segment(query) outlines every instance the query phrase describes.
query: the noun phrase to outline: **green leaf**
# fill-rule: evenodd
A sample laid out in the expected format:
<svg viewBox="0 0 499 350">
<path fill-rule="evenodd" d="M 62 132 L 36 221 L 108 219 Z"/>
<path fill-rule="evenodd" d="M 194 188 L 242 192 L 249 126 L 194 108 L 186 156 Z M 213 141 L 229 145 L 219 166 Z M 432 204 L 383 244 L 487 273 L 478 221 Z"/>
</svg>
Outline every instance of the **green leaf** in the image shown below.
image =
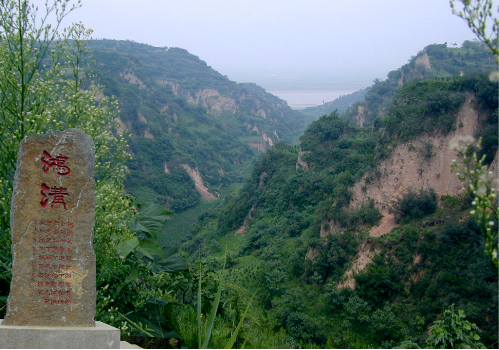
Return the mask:
<svg viewBox="0 0 499 350">
<path fill-rule="evenodd" d="M 153 272 L 157 273 L 161 271 L 168 272 L 176 272 L 181 271 L 188 270 L 188 265 L 185 260 L 180 253 L 175 253 L 177 254 L 172 255 L 165 259 L 160 261 L 153 265 Z"/>
<path fill-rule="evenodd" d="M 213 302 L 212 306 L 208 320 L 208 327 L 207 332 L 202 348 L 205 349 L 208 347 L 208 344 L 211 337 L 211 334 L 216 316 L 216 315 L 220 301 L 221 294 L 222 288 L 222 284 L 220 281 L 219 283 L 216 294 L 215 299 Z"/>
<path fill-rule="evenodd" d="M 137 237 L 134 237 L 126 241 L 120 242 L 118 245 L 118 250 L 119 254 L 122 259 L 126 258 L 130 253 L 138 247 L 140 243 Z"/>
<path fill-rule="evenodd" d="M 240 321 L 237 326 L 236 329 L 231 337 L 225 346 L 225 349 L 231 349 L 235 342 L 237 338 L 239 332 L 243 324 L 245 318 L 248 312 L 253 300 L 257 293 L 258 289 L 258 287 L 257 287 L 250 300 L 242 316 Z"/>
<path fill-rule="evenodd" d="M 138 278 L 139 274 L 139 270 L 140 269 L 136 268 L 131 271 L 131 272 L 127 277 L 125 280 L 126 283 L 134 281 Z"/>
<path fill-rule="evenodd" d="M 148 240 L 141 240 L 138 248 L 137 251 L 145 255 L 151 259 L 154 260 L 154 256 L 163 257 L 164 252 L 163 251 L 160 246 L 156 243 Z"/>
<path fill-rule="evenodd" d="M 171 214 L 171 212 L 170 212 L 160 205 L 150 202 L 151 203 L 146 203 L 138 205 L 138 209 L 139 213 L 140 216 L 144 216 L 155 217 L 164 222 Z"/>
<path fill-rule="evenodd" d="M 132 219 L 130 225 L 130 229 L 135 232 L 141 232 L 148 233 L 155 236 L 160 232 L 166 220 L 171 214 L 171 213 L 161 206 L 157 204 L 153 203 L 146 203 L 144 204 L 137 205 L 138 215 Z"/>
<path fill-rule="evenodd" d="M 158 219 L 157 217 L 153 217 L 137 216 L 131 222 L 130 226 L 130 230 L 136 232 L 143 232 L 152 234 L 156 235 L 160 232 L 165 220 Z"/>
</svg>

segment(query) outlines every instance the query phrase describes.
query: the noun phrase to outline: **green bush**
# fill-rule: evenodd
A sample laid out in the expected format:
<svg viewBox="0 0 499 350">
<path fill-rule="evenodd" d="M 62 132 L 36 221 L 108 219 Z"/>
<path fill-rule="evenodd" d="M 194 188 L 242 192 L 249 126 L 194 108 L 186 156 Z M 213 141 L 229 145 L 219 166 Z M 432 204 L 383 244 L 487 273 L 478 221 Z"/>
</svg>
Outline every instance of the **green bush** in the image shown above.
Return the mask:
<svg viewBox="0 0 499 350">
<path fill-rule="evenodd" d="M 390 210 L 390 212 L 395 214 L 397 223 L 403 220 L 409 220 L 415 218 L 420 218 L 426 215 L 434 213 L 437 207 L 437 199 L 435 191 L 432 189 L 427 190 L 420 190 L 419 192 L 412 190 L 408 191 L 403 197 L 393 202 L 393 206 Z"/>
</svg>

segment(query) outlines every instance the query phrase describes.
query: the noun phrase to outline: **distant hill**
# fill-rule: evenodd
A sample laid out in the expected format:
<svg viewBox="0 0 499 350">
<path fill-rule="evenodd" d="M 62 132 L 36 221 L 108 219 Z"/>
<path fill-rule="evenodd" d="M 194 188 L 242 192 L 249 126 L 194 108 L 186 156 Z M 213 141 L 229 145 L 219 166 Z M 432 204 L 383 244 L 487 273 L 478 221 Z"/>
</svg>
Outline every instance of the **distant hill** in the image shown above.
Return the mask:
<svg viewBox="0 0 499 350">
<path fill-rule="evenodd" d="M 497 68 L 494 60 L 485 45 L 477 41 L 465 41 L 461 47 L 448 47 L 446 43 L 429 45 L 410 59 L 408 63 L 396 70 L 389 72 L 386 80 L 375 80 L 372 86 L 348 95 L 342 96 L 333 101 L 314 107 L 309 107 L 300 111 L 306 118 L 308 124 L 323 115 L 328 115 L 335 110 L 362 125 L 369 125 L 378 114 L 382 114 L 389 109 L 391 99 L 394 95 L 397 89 L 405 83 L 424 79 L 439 78 L 448 78 L 453 76 L 483 72 L 489 72 Z"/>
<path fill-rule="evenodd" d="M 305 127 L 301 114 L 290 109 L 285 102 L 254 84 L 237 84 L 208 66 L 205 62 L 181 48 L 159 48 L 130 41 L 96 40 L 89 43 L 95 63 L 94 70 L 99 82 L 105 86 L 104 94 L 116 97 L 121 109 L 120 118 L 121 129 L 128 129 L 132 135 L 130 146 L 134 157 L 129 166 L 131 172 L 125 188 L 141 201 L 154 201 L 178 212 L 197 205 L 201 198 L 214 201 L 230 183 L 242 182 L 241 168 L 254 160 L 258 153 L 281 140 L 289 141 L 296 140 Z"/>
<path fill-rule="evenodd" d="M 325 103 L 321 105 L 312 107 L 308 107 L 300 111 L 303 115 L 307 117 L 306 119 L 308 123 L 318 119 L 323 115 L 328 115 L 336 109 L 341 114 L 345 113 L 354 103 L 358 102 L 363 100 L 367 92 L 367 89 L 363 89 L 353 93 L 341 96 L 332 101 Z"/>
<path fill-rule="evenodd" d="M 389 72 L 386 80 L 376 80 L 368 90 L 364 100 L 353 105 L 343 116 L 362 126 L 367 126 L 372 124 L 377 117 L 386 116 L 392 104 L 392 100 L 399 88 L 406 83 L 429 79 L 445 79 L 477 73 L 489 72 L 498 69 L 494 59 L 489 53 L 487 48 L 483 43 L 476 41 L 465 41 L 461 47 L 448 47 L 446 43 L 429 45 L 410 59 L 408 63 L 396 70 Z"/>
</svg>

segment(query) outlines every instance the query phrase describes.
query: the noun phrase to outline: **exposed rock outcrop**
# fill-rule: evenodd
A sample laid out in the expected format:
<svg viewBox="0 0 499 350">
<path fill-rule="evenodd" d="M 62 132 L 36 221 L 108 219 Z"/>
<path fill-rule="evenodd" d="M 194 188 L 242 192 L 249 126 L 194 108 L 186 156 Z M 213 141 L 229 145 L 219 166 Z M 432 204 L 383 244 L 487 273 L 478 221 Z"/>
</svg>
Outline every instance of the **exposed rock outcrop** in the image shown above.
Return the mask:
<svg viewBox="0 0 499 350">
<path fill-rule="evenodd" d="M 138 85 L 139 87 L 139 89 L 144 89 L 147 87 L 146 86 L 134 73 L 134 72 L 128 69 L 121 73 L 120 72 L 120 76 L 125 79 L 129 81 L 129 83 Z"/>
<path fill-rule="evenodd" d="M 429 53 L 425 52 L 423 54 L 415 58 L 415 65 L 418 66 L 418 65 L 423 66 L 427 69 L 431 69 L 430 59 L 428 54 Z"/>
<path fill-rule="evenodd" d="M 234 99 L 220 94 L 219 90 L 213 89 L 199 89 L 194 96 L 190 92 L 183 90 L 177 82 L 175 82 L 161 79 L 156 82 L 158 82 L 164 85 L 170 85 L 174 94 L 179 97 L 184 97 L 189 102 L 196 105 L 201 105 L 206 108 L 208 112 L 214 115 L 219 115 L 226 110 L 234 114 L 237 110 L 237 104 Z"/>
<path fill-rule="evenodd" d="M 303 151 L 299 150 L 301 151 L 299 152 L 296 166 L 296 170 L 303 169 L 304 171 L 308 171 L 309 170 L 309 166 L 302 158 L 303 155 L 307 153 L 309 153 L 312 151 Z"/>
<path fill-rule="evenodd" d="M 345 273 L 342 277 L 337 286 L 338 290 L 347 287 L 354 289 L 355 287 L 355 283 L 354 274 L 359 272 L 363 270 L 369 263 L 371 263 L 374 256 L 381 252 L 379 248 L 374 247 L 372 241 L 364 241 L 359 247 L 359 252 L 355 258 L 351 266 Z"/>
</svg>

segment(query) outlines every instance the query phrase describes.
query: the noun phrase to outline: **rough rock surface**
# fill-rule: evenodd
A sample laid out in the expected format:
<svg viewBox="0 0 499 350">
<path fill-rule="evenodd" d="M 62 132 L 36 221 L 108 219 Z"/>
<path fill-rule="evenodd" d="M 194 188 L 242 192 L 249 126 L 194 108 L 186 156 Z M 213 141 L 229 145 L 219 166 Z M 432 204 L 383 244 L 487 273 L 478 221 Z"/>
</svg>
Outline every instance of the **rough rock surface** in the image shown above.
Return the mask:
<svg viewBox="0 0 499 350">
<path fill-rule="evenodd" d="M 45 135 L 33 135 L 22 140 L 18 155 L 11 209 L 12 253 L 13 261 L 11 289 L 7 304 L 7 313 L 2 325 L 31 326 L 95 326 L 96 295 L 95 280 L 96 261 L 93 246 L 94 212 L 94 160 L 95 148 L 92 139 L 81 131 L 76 129 L 69 129 L 63 132 L 50 131 Z"/>
</svg>

